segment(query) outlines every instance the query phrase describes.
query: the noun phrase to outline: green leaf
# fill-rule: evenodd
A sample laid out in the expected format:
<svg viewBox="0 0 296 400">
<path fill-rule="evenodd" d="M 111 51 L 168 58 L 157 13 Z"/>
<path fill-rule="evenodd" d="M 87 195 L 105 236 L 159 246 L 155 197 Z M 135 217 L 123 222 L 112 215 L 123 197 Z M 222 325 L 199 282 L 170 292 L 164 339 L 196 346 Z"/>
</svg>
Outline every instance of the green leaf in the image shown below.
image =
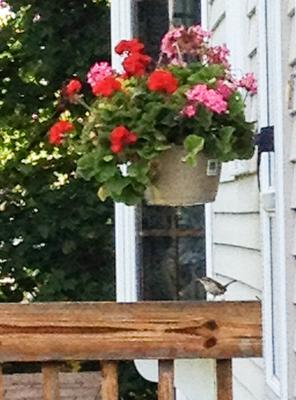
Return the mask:
<svg viewBox="0 0 296 400">
<path fill-rule="evenodd" d="M 105 182 L 116 175 L 120 175 L 120 174 L 117 167 L 115 163 L 109 163 L 111 162 L 105 163 L 101 162 L 99 166 L 98 164 L 96 171 L 95 172 L 95 177 L 96 177 L 98 181 Z"/>
<path fill-rule="evenodd" d="M 112 155 L 107 155 L 103 157 L 103 159 L 105 162 L 109 162 L 113 160 L 114 158 L 114 156 Z"/>
<path fill-rule="evenodd" d="M 114 159 L 110 159 L 106 162 L 101 159 L 101 156 L 98 150 L 95 150 L 91 152 L 86 154 L 79 159 L 77 163 L 77 175 L 85 180 L 89 180 L 94 177 L 100 182 L 104 182 L 111 178 L 117 174 L 119 174 L 119 172 Z"/>
<path fill-rule="evenodd" d="M 135 190 L 134 185 L 130 184 L 123 189 L 123 190 L 120 196 L 118 197 L 114 196 L 114 199 L 118 201 L 123 202 L 128 205 L 132 206 L 138 204 L 143 199 L 144 185 L 141 189 L 143 190 Z"/>
<path fill-rule="evenodd" d="M 155 150 L 158 151 L 163 151 L 168 150 L 172 147 L 171 144 L 157 143 L 155 145 Z"/>
<path fill-rule="evenodd" d="M 91 152 L 84 155 L 78 160 L 77 165 L 77 175 L 88 181 L 89 180 L 93 177 L 95 176 L 100 161 L 99 154 L 96 150 Z"/>
<path fill-rule="evenodd" d="M 233 133 L 235 132 L 235 128 L 231 126 L 226 126 L 228 127 L 224 127 L 219 130 L 219 135 L 217 139 L 217 146 L 220 151 L 221 155 L 222 161 L 227 161 L 235 158 L 235 153 L 233 147 Z"/>
<path fill-rule="evenodd" d="M 50 230 L 49 226 L 44 224 L 41 224 L 38 226 L 38 230 L 40 234 L 43 239 L 47 239 L 49 235 L 50 231 Z"/>
<path fill-rule="evenodd" d="M 109 191 L 108 190 L 105 185 L 104 185 L 100 187 L 97 193 L 97 195 L 101 201 L 105 202 L 105 201 L 110 195 Z"/>
<path fill-rule="evenodd" d="M 204 138 L 193 134 L 188 136 L 187 136 L 184 142 L 184 146 L 186 151 L 187 151 L 187 155 L 182 159 L 182 161 L 187 162 L 189 165 L 194 166 L 196 165 L 196 156 L 199 152 L 203 150 L 204 146 Z"/>
<path fill-rule="evenodd" d="M 115 196 L 120 196 L 124 188 L 130 184 L 130 178 L 119 175 L 115 177 L 108 180 L 105 184 L 106 190 L 107 190 L 112 194 L 117 195 Z"/>
<path fill-rule="evenodd" d="M 245 105 L 241 95 L 237 92 L 236 92 L 229 98 L 228 105 L 229 112 L 232 118 L 240 114 L 242 114 L 244 113 Z"/>
<path fill-rule="evenodd" d="M 155 151 L 155 148 L 151 145 L 146 144 L 148 145 L 142 148 L 143 149 L 139 149 L 138 148 L 137 153 L 140 157 L 144 159 L 149 160 L 153 159 L 157 154 L 157 151 Z"/>
<path fill-rule="evenodd" d="M 207 84 L 211 85 L 215 84 L 216 80 L 221 77 L 225 74 L 225 69 L 223 66 L 216 64 L 212 64 L 214 65 L 204 66 L 197 72 L 192 74 L 188 79 L 188 83 L 193 84 Z"/>
<path fill-rule="evenodd" d="M 198 109 L 197 119 L 201 127 L 206 131 L 210 129 L 212 123 L 213 117 L 213 112 L 202 106 L 201 105 Z"/>
<path fill-rule="evenodd" d="M 76 245 L 75 241 L 70 240 L 66 240 L 63 244 L 62 246 L 62 250 L 65 255 L 67 255 L 71 253 L 76 250 Z"/>
<path fill-rule="evenodd" d="M 143 184 L 148 184 L 149 182 L 149 174 L 150 168 L 148 163 L 142 162 L 137 162 L 139 163 L 134 163 L 129 166 L 128 169 L 128 176 L 134 178 L 139 182 Z"/>
</svg>

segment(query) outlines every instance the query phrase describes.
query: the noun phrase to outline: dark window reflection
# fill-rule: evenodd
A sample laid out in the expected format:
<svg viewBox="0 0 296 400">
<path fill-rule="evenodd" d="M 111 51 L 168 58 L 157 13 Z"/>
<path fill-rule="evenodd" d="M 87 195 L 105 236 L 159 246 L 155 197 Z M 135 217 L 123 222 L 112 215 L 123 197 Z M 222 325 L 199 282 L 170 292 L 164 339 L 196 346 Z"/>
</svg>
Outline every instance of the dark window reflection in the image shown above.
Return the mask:
<svg viewBox="0 0 296 400">
<path fill-rule="evenodd" d="M 139 232 L 141 249 L 142 269 L 142 283 L 141 298 L 145 300 L 182 300 L 199 299 L 204 298 L 204 293 L 200 285 L 196 282 L 196 278 L 204 275 L 205 271 L 205 243 L 204 220 L 204 206 L 199 206 L 182 208 L 166 207 L 160 207 L 142 206 L 142 212 L 139 216 Z"/>
<path fill-rule="evenodd" d="M 169 21 L 167 1 L 165 0 L 143 0 L 135 2 L 135 8 L 134 12 L 135 16 L 134 21 L 134 27 L 137 38 L 138 36 L 145 44 L 145 51 L 156 60 L 158 59 L 159 47 L 160 41 L 163 35 L 167 32 L 169 25 Z"/>
<path fill-rule="evenodd" d="M 173 15 L 174 20 L 174 24 L 179 25 L 184 24 L 182 25 L 191 26 L 189 25 L 200 23 L 201 17 L 201 8 L 200 1 L 192 0 L 175 0 L 174 3 L 174 17 Z"/>
</svg>

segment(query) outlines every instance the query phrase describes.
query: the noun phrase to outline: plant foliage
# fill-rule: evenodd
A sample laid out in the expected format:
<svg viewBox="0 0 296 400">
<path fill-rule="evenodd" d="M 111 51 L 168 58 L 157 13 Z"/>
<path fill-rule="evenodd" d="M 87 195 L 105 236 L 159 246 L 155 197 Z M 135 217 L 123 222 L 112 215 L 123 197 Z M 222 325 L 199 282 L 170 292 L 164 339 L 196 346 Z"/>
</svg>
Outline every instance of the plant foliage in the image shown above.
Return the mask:
<svg viewBox="0 0 296 400">
<path fill-rule="evenodd" d="M 155 174 L 152 161 L 163 152 L 174 146 L 184 146 L 187 152 L 183 161 L 194 167 L 199 152 L 203 151 L 207 157 L 222 162 L 238 159 L 247 159 L 252 157 L 254 149 L 254 123 L 246 121 L 244 95 L 248 92 L 253 95 L 258 90 L 253 74 L 247 74 L 238 80 L 232 73 L 228 59 L 229 51 L 225 46 L 211 46 L 209 42 L 210 33 L 197 26 L 188 28 L 180 27 L 168 32 L 162 40 L 160 59 L 156 67 L 152 65 L 150 57 L 144 53 L 144 46 L 139 40 L 121 41 L 114 50 L 123 57 L 124 74 L 113 71 L 107 63 L 95 64 L 88 73 L 88 81 L 95 96 L 88 107 L 84 100 L 79 79 L 72 80 L 61 90 L 61 98 L 70 105 L 82 105 L 87 109 L 77 121 L 75 131 L 73 115 L 65 116 L 51 128 L 50 139 L 51 143 L 61 145 L 64 138 L 69 148 L 74 147 L 79 155 L 77 174 L 87 180 L 94 179 L 99 183 L 99 197 L 103 200 L 110 196 L 116 201 L 120 201 L 129 205 L 137 203 L 144 197 L 144 192 L 151 183 Z M 67 121 L 69 125 L 67 132 L 63 127 Z"/>
</svg>

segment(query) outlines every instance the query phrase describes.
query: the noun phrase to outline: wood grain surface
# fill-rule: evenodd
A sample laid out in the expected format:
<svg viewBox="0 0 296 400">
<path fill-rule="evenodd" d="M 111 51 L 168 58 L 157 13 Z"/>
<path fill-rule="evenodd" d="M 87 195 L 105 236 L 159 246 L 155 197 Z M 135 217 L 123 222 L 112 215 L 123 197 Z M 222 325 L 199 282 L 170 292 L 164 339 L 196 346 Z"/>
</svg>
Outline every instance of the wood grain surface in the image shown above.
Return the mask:
<svg viewBox="0 0 296 400">
<path fill-rule="evenodd" d="M 158 392 L 158 400 L 175 400 L 174 376 L 174 361 L 166 360 L 162 360 L 160 361 L 159 362 L 159 369 Z"/>
<path fill-rule="evenodd" d="M 43 385 L 43 400 L 60 400 L 59 374 L 59 370 L 60 368 L 58 364 L 50 363 L 46 363 L 42 365 Z"/>
<path fill-rule="evenodd" d="M 2 365 L 0 365 L 0 400 L 4 400 L 4 383 L 3 376 Z"/>
<path fill-rule="evenodd" d="M 0 363 L 14 361 L 52 361 L 75 360 L 124 360 L 140 358 L 170 360 L 178 358 L 209 358 L 226 359 L 234 357 L 261 357 L 262 350 L 261 306 L 259 302 L 143 302 L 139 303 L 55 303 L 33 304 L 0 304 Z"/>
<path fill-rule="evenodd" d="M 220 400 L 231 400 L 233 399 L 232 378 L 233 380 L 232 373 L 232 362 L 231 358 L 226 360 L 217 360 L 217 399 Z"/>
<path fill-rule="evenodd" d="M 116 361 L 102 361 L 101 364 L 102 383 L 101 390 L 101 399 L 104 400 L 118 400 L 119 396 L 118 377 L 118 366 Z"/>
</svg>

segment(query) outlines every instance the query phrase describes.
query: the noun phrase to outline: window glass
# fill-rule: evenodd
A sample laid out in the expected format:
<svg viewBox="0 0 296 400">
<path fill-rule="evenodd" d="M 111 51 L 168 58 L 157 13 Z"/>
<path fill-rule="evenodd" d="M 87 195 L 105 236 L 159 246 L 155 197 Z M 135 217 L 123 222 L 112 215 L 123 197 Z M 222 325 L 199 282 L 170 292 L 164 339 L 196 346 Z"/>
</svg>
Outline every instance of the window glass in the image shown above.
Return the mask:
<svg viewBox="0 0 296 400">
<path fill-rule="evenodd" d="M 174 0 L 174 11 L 173 15 L 174 21 L 175 24 L 179 25 L 183 24 L 189 26 L 193 24 L 200 23 L 201 8 L 200 1 L 192 0 Z"/>
<path fill-rule="evenodd" d="M 142 299 L 149 300 L 187 300 L 204 298 L 204 291 L 195 278 L 205 275 L 205 246 L 204 223 L 204 210 L 203 206 L 186 207 L 156 207 L 143 205 L 141 213 L 138 218 L 139 245 L 141 248 L 141 257 L 138 259 L 142 266 Z"/>
</svg>

